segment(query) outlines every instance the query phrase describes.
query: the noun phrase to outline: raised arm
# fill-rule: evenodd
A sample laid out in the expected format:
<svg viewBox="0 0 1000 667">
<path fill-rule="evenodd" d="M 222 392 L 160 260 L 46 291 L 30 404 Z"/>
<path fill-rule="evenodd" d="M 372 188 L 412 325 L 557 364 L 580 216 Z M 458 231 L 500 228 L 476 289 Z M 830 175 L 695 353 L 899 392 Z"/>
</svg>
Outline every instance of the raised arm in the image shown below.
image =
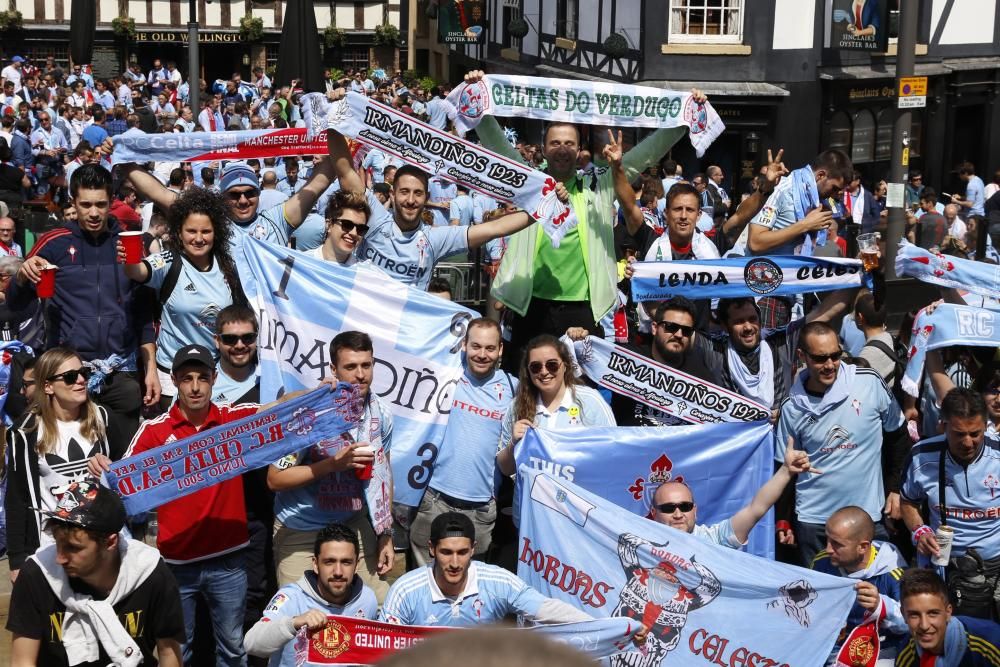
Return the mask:
<svg viewBox="0 0 1000 667">
<path fill-rule="evenodd" d="M 768 482 L 763 485 L 755 495 L 750 504 L 740 510 L 732 517 L 731 522 L 734 534 L 741 544 L 746 542 L 750 532 L 757 523 L 771 508 L 779 499 L 788 483 L 798 474 L 802 472 L 820 473 L 810 467 L 807 452 L 794 450 L 794 439 L 789 435 L 786 444 L 785 461 Z"/>
<path fill-rule="evenodd" d="M 141 165 L 133 163 L 120 164 L 123 175 L 131 184 L 141 198 L 152 201 L 154 205 L 159 207 L 166 213 L 179 195 L 166 187 L 156 178 L 144 170 Z M 101 154 L 110 155 L 113 151 L 113 139 L 107 138 L 101 147 Z"/>
<path fill-rule="evenodd" d="M 508 236 L 527 228 L 534 222 L 530 215 L 522 210 L 490 221 L 468 227 L 467 235 L 468 245 L 470 249 L 476 248 L 494 239 L 504 236 Z"/>
<path fill-rule="evenodd" d="M 639 231 L 644 223 L 644 219 L 641 209 L 636 202 L 635 192 L 630 183 L 622 164 L 623 156 L 622 133 L 619 129 L 617 141 L 609 128 L 608 133 L 608 142 L 603 149 L 603 156 L 612 170 L 616 197 L 624 217 L 628 233 L 632 236 Z"/>
<path fill-rule="evenodd" d="M 335 179 L 335 169 L 332 157 L 328 156 L 318 161 L 314 168 L 311 176 L 302 189 L 297 192 L 284 203 L 284 216 L 286 221 L 291 227 L 296 228 L 300 225 L 313 207 L 316 201 Z"/>
<path fill-rule="evenodd" d="M 625 154 L 623 164 L 627 177 L 631 178 L 659 161 L 674 144 L 687 133 L 688 129 L 683 126 L 678 127 L 658 129 Z M 707 101 L 707 97 L 699 90 L 693 88 L 691 92 L 696 102 L 703 103 Z"/>
<path fill-rule="evenodd" d="M 332 161 L 334 178 L 339 179 L 341 189 L 363 195 L 365 191 L 364 183 L 354 168 L 352 156 L 346 139 L 338 132 L 330 127 L 327 132 L 329 156 L 330 161 Z M 330 94 L 331 99 L 335 102 L 343 98 L 343 89 L 338 89 Z"/>
<path fill-rule="evenodd" d="M 757 189 L 747 199 L 740 203 L 735 213 L 724 223 L 722 231 L 730 241 L 735 241 L 749 222 L 759 213 L 782 176 L 787 175 L 788 171 L 782 161 L 783 149 L 779 149 L 777 156 L 772 156 L 772 151 L 768 148 L 768 162 L 764 176 L 765 186 Z"/>
</svg>

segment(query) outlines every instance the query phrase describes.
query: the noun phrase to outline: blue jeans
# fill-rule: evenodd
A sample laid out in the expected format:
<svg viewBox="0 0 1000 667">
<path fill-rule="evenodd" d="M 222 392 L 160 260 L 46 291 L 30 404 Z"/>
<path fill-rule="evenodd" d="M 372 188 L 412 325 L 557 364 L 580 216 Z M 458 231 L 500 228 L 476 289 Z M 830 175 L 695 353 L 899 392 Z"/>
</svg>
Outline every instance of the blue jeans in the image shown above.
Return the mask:
<svg viewBox="0 0 1000 667">
<path fill-rule="evenodd" d="M 203 597 L 208 607 L 216 640 L 216 665 L 230 667 L 246 667 L 247 661 L 243 645 L 243 623 L 247 584 L 247 575 L 245 569 L 245 554 L 241 551 L 203 561 L 186 564 L 169 564 L 179 587 L 185 625 L 185 641 L 182 648 L 184 664 L 192 664 L 192 652 L 197 596 Z"/>
</svg>

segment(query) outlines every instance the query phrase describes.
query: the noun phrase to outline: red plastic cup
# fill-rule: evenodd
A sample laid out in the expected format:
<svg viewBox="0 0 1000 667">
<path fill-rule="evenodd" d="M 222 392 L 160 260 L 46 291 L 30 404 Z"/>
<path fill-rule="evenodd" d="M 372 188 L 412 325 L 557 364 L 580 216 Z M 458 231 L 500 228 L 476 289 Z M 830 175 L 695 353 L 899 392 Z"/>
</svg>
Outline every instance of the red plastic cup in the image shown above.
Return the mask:
<svg viewBox="0 0 1000 667">
<path fill-rule="evenodd" d="M 40 279 L 36 285 L 36 293 L 39 298 L 51 298 L 54 294 L 55 290 L 56 274 L 58 267 L 50 264 L 44 267 L 41 271 L 41 275 Z"/>
<path fill-rule="evenodd" d="M 373 464 L 368 464 L 362 468 L 354 470 L 356 478 L 361 481 L 367 481 L 371 479 L 373 475 Z M 372 447 L 365 445 L 357 448 L 358 450 L 370 453 L 375 453 Z"/>
<path fill-rule="evenodd" d="M 119 233 L 119 237 L 125 251 L 125 264 L 137 264 L 141 262 L 143 258 L 143 233 L 140 231 L 127 231 Z"/>
</svg>

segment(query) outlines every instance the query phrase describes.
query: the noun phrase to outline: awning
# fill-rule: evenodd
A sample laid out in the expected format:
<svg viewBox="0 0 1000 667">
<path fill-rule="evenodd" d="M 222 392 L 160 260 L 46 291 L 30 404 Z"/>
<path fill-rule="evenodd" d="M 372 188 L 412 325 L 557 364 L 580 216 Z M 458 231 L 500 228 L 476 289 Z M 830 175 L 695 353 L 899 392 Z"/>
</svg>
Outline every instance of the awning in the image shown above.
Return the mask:
<svg viewBox="0 0 1000 667">
<path fill-rule="evenodd" d="M 1000 68 L 1000 59 L 993 57 L 986 57 L 982 58 L 967 58 L 945 59 L 942 64 L 950 70 L 955 71 L 965 71 L 983 69 L 995 69 Z"/>
<path fill-rule="evenodd" d="M 695 81 L 640 80 L 627 85 L 646 86 L 668 90 L 686 91 L 696 87 L 709 96 L 785 97 L 790 95 L 789 91 L 781 86 L 764 82 L 717 82 Z M 579 72 L 559 68 L 548 65 L 537 65 L 536 69 L 539 74 L 561 78 L 568 78 L 620 85 L 624 82 Z"/>
<path fill-rule="evenodd" d="M 854 66 L 827 68 L 819 68 L 819 79 L 824 80 L 858 80 L 896 78 L 895 64 L 885 64 L 876 69 L 872 66 L 860 65 Z M 939 63 L 917 63 L 915 67 L 914 76 L 933 76 L 950 74 L 951 69 Z"/>
</svg>

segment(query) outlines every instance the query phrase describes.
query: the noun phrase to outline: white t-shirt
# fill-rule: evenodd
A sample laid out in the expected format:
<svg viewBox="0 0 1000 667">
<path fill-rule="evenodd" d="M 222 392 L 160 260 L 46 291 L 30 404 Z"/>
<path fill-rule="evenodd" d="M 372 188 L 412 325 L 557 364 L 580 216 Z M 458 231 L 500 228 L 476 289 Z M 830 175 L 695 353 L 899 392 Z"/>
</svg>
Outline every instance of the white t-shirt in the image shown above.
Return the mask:
<svg viewBox="0 0 1000 667">
<path fill-rule="evenodd" d="M 307 256 L 326 261 L 334 261 L 332 260 L 326 260 L 323 254 L 323 246 L 321 245 L 304 252 Z M 352 266 L 357 263 L 357 258 L 353 253 L 348 259 L 348 261 L 339 265 L 344 266 Z"/>
<path fill-rule="evenodd" d="M 12 65 L 9 65 L 0 72 L 0 77 L 5 81 L 12 81 L 14 84 L 14 92 L 17 93 L 22 89 L 22 73 L 20 69 L 16 68 Z"/>
<path fill-rule="evenodd" d="M 53 512 L 56 508 L 56 500 L 53 490 L 86 477 L 88 459 L 97 454 L 109 455 L 106 441 L 93 442 L 81 435 L 80 428 L 81 422 L 77 421 L 63 422 L 58 420 L 57 425 L 58 434 L 55 446 L 51 452 L 38 456 L 40 482 L 39 487 L 39 503 L 41 509 Z M 52 537 L 43 531 L 41 535 L 40 548 L 53 543 Z M 38 423 L 37 441 L 41 442 L 46 431 L 40 419 Z"/>
</svg>

